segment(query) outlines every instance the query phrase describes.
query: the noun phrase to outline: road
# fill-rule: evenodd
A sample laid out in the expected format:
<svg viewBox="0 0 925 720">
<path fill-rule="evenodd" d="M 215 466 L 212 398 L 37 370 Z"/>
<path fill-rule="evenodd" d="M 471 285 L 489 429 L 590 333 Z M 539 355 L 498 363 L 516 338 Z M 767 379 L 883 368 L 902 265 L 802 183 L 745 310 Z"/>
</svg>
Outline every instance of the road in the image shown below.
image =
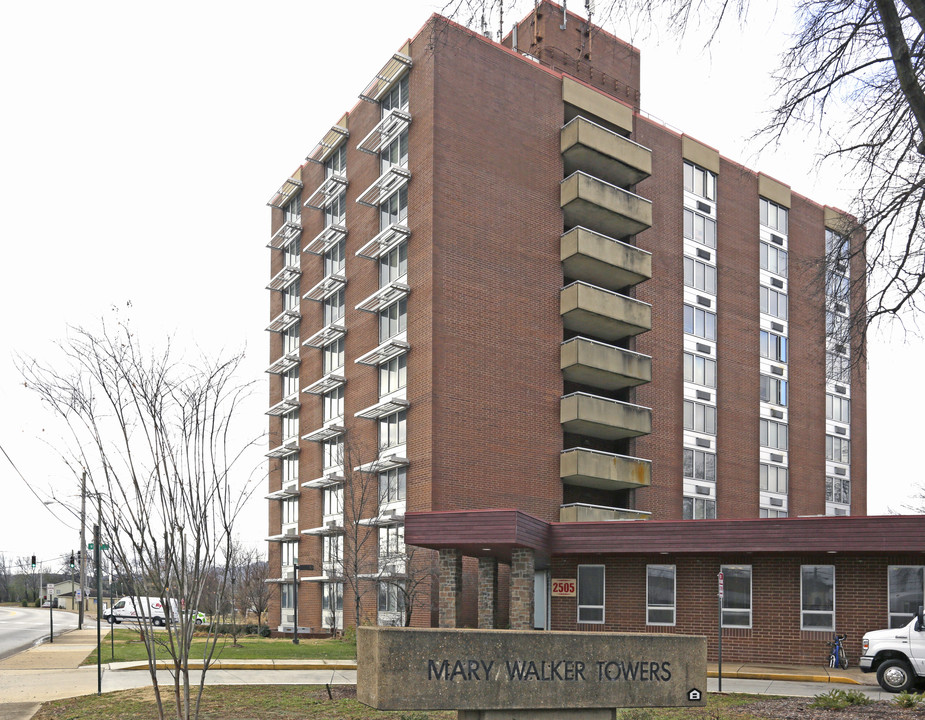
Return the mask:
<svg viewBox="0 0 925 720">
<path fill-rule="evenodd" d="M 0 607 L 0 659 L 10 656 L 33 645 L 49 636 L 49 609 L 10 607 Z M 77 628 L 77 613 L 55 610 L 53 618 L 55 636 L 63 631 Z"/>
</svg>

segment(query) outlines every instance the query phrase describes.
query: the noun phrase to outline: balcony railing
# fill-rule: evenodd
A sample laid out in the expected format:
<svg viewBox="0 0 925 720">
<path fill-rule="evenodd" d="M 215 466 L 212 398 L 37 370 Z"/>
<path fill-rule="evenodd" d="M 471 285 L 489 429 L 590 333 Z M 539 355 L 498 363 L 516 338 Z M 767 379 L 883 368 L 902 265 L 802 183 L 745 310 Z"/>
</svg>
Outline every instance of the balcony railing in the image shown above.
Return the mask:
<svg viewBox="0 0 925 720">
<path fill-rule="evenodd" d="M 560 419 L 565 432 L 573 434 L 611 440 L 635 437 L 651 433 L 651 409 L 643 406 L 585 393 L 573 393 L 562 397 L 560 407 Z"/>
<path fill-rule="evenodd" d="M 565 484 L 609 491 L 647 487 L 651 484 L 651 461 L 622 455 L 583 448 L 572 448 L 563 451 L 560 456 L 560 477 Z"/>
<path fill-rule="evenodd" d="M 651 305 L 627 296 L 582 282 L 576 281 L 563 288 L 560 292 L 560 311 L 566 329 L 608 341 L 613 341 L 640 334 L 651 329 Z"/>
<path fill-rule="evenodd" d="M 585 171 L 609 183 L 623 187 L 635 184 L 651 175 L 652 167 L 651 150 L 581 116 L 577 116 L 561 128 L 560 142 L 564 163 L 565 174 L 569 175 L 576 171 Z"/>
<path fill-rule="evenodd" d="M 560 506 L 560 522 L 590 522 L 648 520 L 652 513 L 630 509 L 579 503 L 573 503 Z"/>
<path fill-rule="evenodd" d="M 565 380 L 580 384 L 611 391 L 650 382 L 652 377 L 652 357 L 583 337 L 576 337 L 562 343 L 560 347 L 560 365 Z"/>
<path fill-rule="evenodd" d="M 650 227 L 652 223 L 652 202 L 628 191 L 582 172 L 578 171 L 563 180 L 560 186 L 560 203 L 564 213 L 565 225 L 570 228 L 580 225 L 605 235 L 619 239 L 638 233 Z"/>
<path fill-rule="evenodd" d="M 610 290 L 616 290 L 635 285 L 652 277 L 652 256 L 649 252 L 582 227 L 575 227 L 562 235 L 560 242 L 560 254 L 564 275 L 575 280 L 580 280 Z"/>
</svg>

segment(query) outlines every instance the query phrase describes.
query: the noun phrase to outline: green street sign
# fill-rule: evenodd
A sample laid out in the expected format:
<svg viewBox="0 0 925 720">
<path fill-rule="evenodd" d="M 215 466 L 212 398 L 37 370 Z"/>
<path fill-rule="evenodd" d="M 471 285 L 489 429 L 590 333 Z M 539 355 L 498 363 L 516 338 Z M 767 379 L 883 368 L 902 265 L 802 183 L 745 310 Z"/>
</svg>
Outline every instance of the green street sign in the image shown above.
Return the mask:
<svg viewBox="0 0 925 720">
<path fill-rule="evenodd" d="M 92 543 L 88 543 L 88 550 L 93 550 L 94 548 L 94 543 L 90 542 Z"/>
<path fill-rule="evenodd" d="M 100 550 L 107 550 L 109 549 L 109 545 L 107 544 L 101 543 L 100 546 Z M 88 543 L 88 550 L 94 550 L 95 545 L 91 542 L 92 543 Z"/>
</svg>

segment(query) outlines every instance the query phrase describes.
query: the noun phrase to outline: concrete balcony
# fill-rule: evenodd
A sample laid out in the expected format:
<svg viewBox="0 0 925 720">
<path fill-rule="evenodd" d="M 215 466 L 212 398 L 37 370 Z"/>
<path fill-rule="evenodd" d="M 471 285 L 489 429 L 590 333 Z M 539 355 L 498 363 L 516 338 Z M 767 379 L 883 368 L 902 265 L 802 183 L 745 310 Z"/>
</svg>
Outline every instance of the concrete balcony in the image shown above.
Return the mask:
<svg viewBox="0 0 925 720">
<path fill-rule="evenodd" d="M 573 434 L 612 440 L 636 437 L 651 433 L 651 410 L 646 407 L 585 393 L 573 393 L 562 397 L 560 405 L 560 419 L 564 432 Z"/>
<path fill-rule="evenodd" d="M 651 305 L 635 299 L 582 282 L 576 281 L 560 290 L 560 312 L 566 329 L 612 342 L 624 338 L 637 335 L 651 329 Z"/>
<path fill-rule="evenodd" d="M 584 448 L 574 448 L 563 451 L 560 456 L 560 475 L 564 484 L 599 489 L 608 491 L 648 487 L 651 483 L 651 461 L 616 454 L 597 451 Z"/>
<path fill-rule="evenodd" d="M 629 509 L 591 505 L 579 503 L 560 506 L 560 522 L 590 522 L 648 520 L 651 513 Z"/>
<path fill-rule="evenodd" d="M 582 171 L 615 185 L 623 187 L 633 185 L 650 176 L 652 169 L 651 150 L 630 140 L 579 115 L 570 121 L 561 129 L 560 140 L 566 177 L 577 171 Z"/>
<path fill-rule="evenodd" d="M 562 235 L 560 243 L 560 254 L 564 275 L 575 280 L 581 280 L 606 289 L 615 290 L 635 285 L 651 278 L 652 274 L 652 254 L 633 246 L 577 226 Z"/>
<path fill-rule="evenodd" d="M 652 202 L 633 193 L 579 171 L 567 177 L 560 185 L 560 203 L 563 210 L 565 226 L 569 228 L 581 226 L 614 238 L 621 239 L 640 232 L 650 227 L 652 223 Z"/>
<path fill-rule="evenodd" d="M 610 391 L 651 382 L 651 357 L 621 348 L 580 337 L 576 337 L 562 343 L 560 347 L 560 365 L 565 380 L 576 383 Z"/>
</svg>

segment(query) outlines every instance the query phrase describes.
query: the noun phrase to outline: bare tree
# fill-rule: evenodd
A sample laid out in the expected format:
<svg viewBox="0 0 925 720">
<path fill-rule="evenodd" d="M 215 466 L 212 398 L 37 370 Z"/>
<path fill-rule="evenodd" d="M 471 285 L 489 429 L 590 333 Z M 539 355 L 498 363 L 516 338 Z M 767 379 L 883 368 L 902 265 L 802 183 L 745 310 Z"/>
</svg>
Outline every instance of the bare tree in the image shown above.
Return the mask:
<svg viewBox="0 0 925 720">
<path fill-rule="evenodd" d="M 148 603 L 139 597 L 153 597 L 162 604 L 170 620 L 164 633 L 155 633 L 150 625 L 161 623 L 160 618 L 140 618 L 160 720 L 164 720 L 166 703 L 154 669 L 158 651 L 171 657 L 173 714 L 179 719 L 197 718 L 205 680 L 191 681 L 189 663 L 196 609 L 203 609 L 204 592 L 208 579 L 215 579 L 221 589 L 229 580 L 229 568 L 224 562 L 230 550 L 234 520 L 253 487 L 245 489 L 250 478 L 237 476 L 243 453 L 251 443 L 237 440 L 236 414 L 249 389 L 234 379 L 242 356 L 212 361 L 203 359 L 194 364 L 174 360 L 169 346 L 162 352 L 145 352 L 126 324 L 119 324 L 113 333 L 105 326 L 97 333 L 77 328 L 60 347 L 62 358 L 57 366 L 24 359 L 19 364 L 26 383 L 64 424 L 66 437 L 62 457 L 77 477 L 84 468 L 101 527 L 95 541 L 106 543 L 123 577 L 130 577 L 136 608 L 145 611 Z M 215 652 L 216 637 L 211 635 L 202 659 L 207 671 Z"/>
<path fill-rule="evenodd" d="M 0 553 L 0 602 L 9 602 L 13 600 L 12 591 L 12 562 L 2 553 Z"/>
<path fill-rule="evenodd" d="M 267 611 L 270 598 L 270 588 L 267 582 L 270 576 L 268 563 L 263 557 L 258 550 L 254 548 L 244 553 L 238 570 L 239 584 L 238 606 L 244 618 L 251 612 L 255 613 L 257 621 L 258 632 L 260 632 L 262 621 Z"/>
</svg>

